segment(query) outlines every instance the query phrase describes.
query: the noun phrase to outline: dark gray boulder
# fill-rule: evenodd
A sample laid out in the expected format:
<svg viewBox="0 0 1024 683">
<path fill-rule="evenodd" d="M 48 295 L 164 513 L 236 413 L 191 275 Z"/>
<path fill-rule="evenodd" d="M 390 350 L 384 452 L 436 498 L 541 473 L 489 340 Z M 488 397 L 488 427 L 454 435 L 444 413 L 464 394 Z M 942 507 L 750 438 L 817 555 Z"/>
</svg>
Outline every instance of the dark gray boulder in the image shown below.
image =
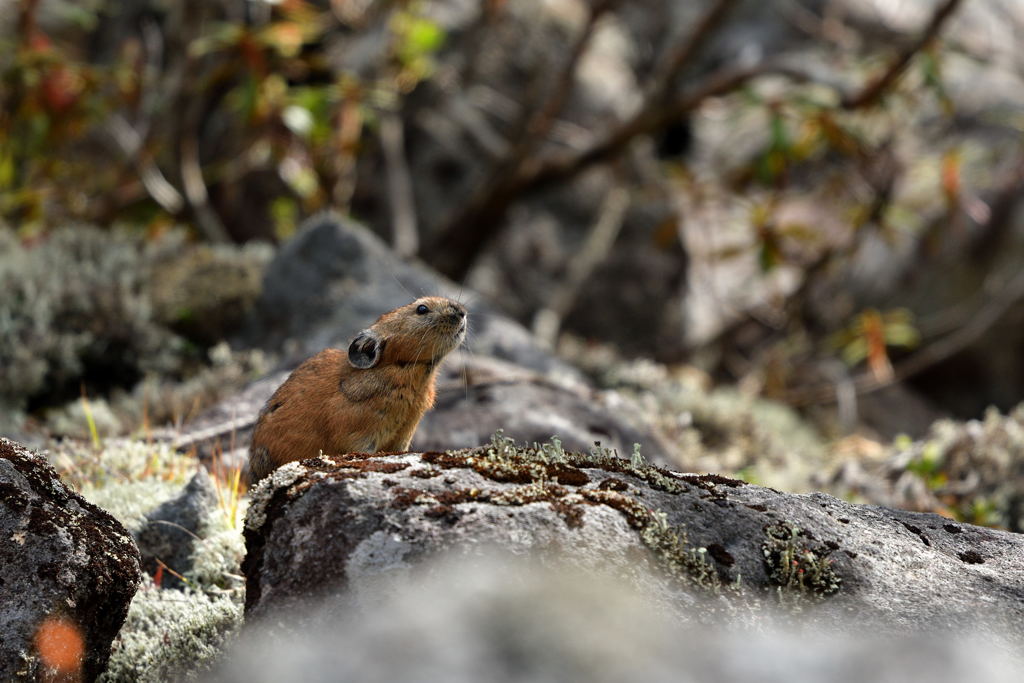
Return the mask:
<svg viewBox="0 0 1024 683">
<path fill-rule="evenodd" d="M 425 415 L 413 439 L 411 449 L 421 451 L 467 448 L 486 442 L 500 429 L 510 438 L 523 443 L 545 442 L 557 435 L 566 450 L 588 451 L 596 442 L 625 456 L 631 454 L 634 444 L 640 444 L 644 454 L 659 464 L 667 464 L 669 449 L 658 434 L 641 426 L 644 420 L 635 407 L 613 392 L 600 392 L 582 383 L 555 379 L 497 360 L 461 353 L 452 358 L 439 380 L 435 407 Z"/>
<path fill-rule="evenodd" d="M 543 373 L 576 374 L 571 368 L 541 347 L 523 327 L 501 316 L 486 302 L 419 263 L 404 261 L 366 227 L 339 215 L 326 212 L 308 219 L 297 234 L 282 247 L 266 270 L 261 296 L 240 343 L 279 350 L 287 339 L 291 342 L 284 367 L 289 369 L 326 347 L 346 347 L 353 336 L 383 313 L 421 296 L 439 295 L 465 302 L 470 311 L 470 345 L 475 353 L 505 360 Z"/>
<path fill-rule="evenodd" d="M 42 680 L 51 674 L 37 647 L 73 653 L 81 646 L 81 658 L 72 657 L 63 673 L 89 682 L 104 670 L 112 643 L 121 626 L 141 578 L 139 553 L 129 533 L 116 519 L 66 487 L 44 457 L 4 438 L 0 438 L 0 680 Z M 40 633 L 49 633 L 54 642 L 40 642 Z"/>
<path fill-rule="evenodd" d="M 838 628 L 868 628 L 896 632 L 910 624 L 977 629 L 1020 639 L 1019 624 L 1024 622 L 1024 538 L 1012 533 L 956 523 L 937 515 L 850 504 L 823 494 L 791 495 L 715 475 L 679 474 L 599 453 L 588 456 L 566 454 L 549 445 L 540 452 L 524 451 L 498 439 L 491 447 L 471 451 L 310 460 L 285 466 L 255 487 L 246 522 L 246 614 L 255 618 L 332 594 L 370 592 L 383 575 L 406 572 L 441 554 L 470 557 L 491 546 L 515 555 L 542 554 L 581 568 L 598 567 L 618 573 L 661 601 L 682 620 L 693 621 L 703 614 L 753 614 L 752 605 L 800 607 L 811 622 Z"/>
<path fill-rule="evenodd" d="M 163 576 L 161 587 L 170 588 L 183 588 L 184 584 L 175 574 L 185 575 L 192 569 L 192 555 L 196 541 L 207 535 L 208 520 L 219 503 L 212 479 L 205 468 L 200 467 L 178 496 L 161 504 L 147 514 L 144 523 L 134 536 L 141 553 L 142 567 L 147 574 L 154 575 L 162 565 L 172 570 Z"/>
</svg>

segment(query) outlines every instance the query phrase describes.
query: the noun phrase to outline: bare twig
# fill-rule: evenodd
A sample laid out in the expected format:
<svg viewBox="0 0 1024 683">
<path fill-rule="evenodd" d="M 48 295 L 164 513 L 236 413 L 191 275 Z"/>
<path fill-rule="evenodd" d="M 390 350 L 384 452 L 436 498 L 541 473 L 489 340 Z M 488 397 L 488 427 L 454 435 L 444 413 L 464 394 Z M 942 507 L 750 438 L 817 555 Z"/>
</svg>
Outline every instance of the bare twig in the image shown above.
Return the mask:
<svg viewBox="0 0 1024 683">
<path fill-rule="evenodd" d="M 727 68 L 714 72 L 703 80 L 693 89 L 684 93 L 671 103 L 644 107 L 631 118 L 612 130 L 601 139 L 582 152 L 548 157 L 539 161 L 534 167 L 527 169 L 521 181 L 525 192 L 545 185 L 570 179 L 594 164 L 605 161 L 617 155 L 638 136 L 649 134 L 682 117 L 694 110 L 707 99 L 734 91 L 753 79 L 768 75 L 782 76 L 798 82 L 805 82 L 813 79 L 809 73 L 781 63 L 767 62 L 750 67 Z"/>
<path fill-rule="evenodd" d="M 23 47 L 29 47 L 36 34 L 37 13 L 39 0 L 22 0 L 19 6 L 18 22 L 17 23 L 19 39 Z"/>
<path fill-rule="evenodd" d="M 209 203 L 209 196 L 199 160 L 198 143 L 198 132 L 190 131 L 180 143 L 180 162 L 179 167 L 186 199 L 195 218 L 197 227 L 208 241 L 216 243 L 229 242 L 229 237 L 227 231 L 220 219 Z"/>
<path fill-rule="evenodd" d="M 499 17 L 503 3 L 490 2 L 483 2 L 478 17 L 469 27 L 466 33 L 466 47 L 464 53 L 464 59 L 461 70 L 460 80 L 464 88 L 476 80 L 480 52 L 495 23 Z"/>
<path fill-rule="evenodd" d="M 568 271 L 561 284 L 548 299 L 548 303 L 536 313 L 533 322 L 533 329 L 538 339 L 554 346 L 562 321 L 578 297 L 581 286 L 599 264 L 606 258 L 622 227 L 629 204 L 629 192 L 622 186 L 610 190 L 599 211 L 598 216 L 579 251 L 573 254 L 568 262 Z"/>
<path fill-rule="evenodd" d="M 801 82 L 814 79 L 807 72 L 783 64 L 768 62 L 751 67 L 720 69 L 670 104 L 652 103 L 584 150 L 553 154 L 537 159 L 525 159 L 518 170 L 501 174 L 493 182 L 476 193 L 448 223 L 432 246 L 431 255 L 436 266 L 449 277 L 459 279 L 467 272 L 479 250 L 499 231 L 505 212 L 510 204 L 525 195 L 555 184 L 568 181 L 584 171 L 619 154 L 637 137 L 657 130 L 689 113 L 708 98 L 729 93 L 760 76 L 777 75 Z"/>
<path fill-rule="evenodd" d="M 573 88 L 573 83 L 579 62 L 590 43 L 599 19 L 617 4 L 616 0 L 596 0 L 589 13 L 586 23 L 570 49 L 569 54 L 551 88 L 546 101 L 530 119 L 526 129 L 526 133 L 521 142 L 513 152 L 512 157 L 517 165 L 549 132 L 557 117 L 563 109 Z"/>
<path fill-rule="evenodd" d="M 393 247 L 398 256 L 411 257 L 418 251 L 419 241 L 416 212 L 411 179 L 404 149 L 404 131 L 401 116 L 393 111 L 383 114 L 380 127 L 380 137 L 386 165 L 389 201 L 392 213 L 392 235 Z"/>
<path fill-rule="evenodd" d="M 185 204 L 184 198 L 172 184 L 168 182 L 163 174 L 152 160 L 141 154 L 142 140 L 133 127 L 119 114 L 114 114 L 107 123 L 107 130 L 126 158 L 136 167 L 143 185 L 150 196 L 167 213 L 174 216 L 179 215 Z"/>
<path fill-rule="evenodd" d="M 843 99 L 841 105 L 844 109 L 856 109 L 875 104 L 895 83 L 905 71 L 914 55 L 926 47 L 938 34 L 945 23 L 957 9 L 962 0 L 947 0 L 937 8 L 923 32 L 916 40 L 904 48 L 880 74 L 857 93 Z"/>
<path fill-rule="evenodd" d="M 506 208 L 522 192 L 521 181 L 526 161 L 550 130 L 569 96 L 578 63 L 590 42 L 598 20 L 616 4 L 618 0 L 597 0 L 591 8 L 586 23 L 574 42 L 544 102 L 534 109 L 525 106 L 523 122 L 512 129 L 519 131 L 505 158 L 497 163 L 491 170 L 488 178 L 447 223 L 431 246 L 434 264 L 444 273 L 458 279 L 466 273 L 479 249 L 500 230 Z"/>
</svg>

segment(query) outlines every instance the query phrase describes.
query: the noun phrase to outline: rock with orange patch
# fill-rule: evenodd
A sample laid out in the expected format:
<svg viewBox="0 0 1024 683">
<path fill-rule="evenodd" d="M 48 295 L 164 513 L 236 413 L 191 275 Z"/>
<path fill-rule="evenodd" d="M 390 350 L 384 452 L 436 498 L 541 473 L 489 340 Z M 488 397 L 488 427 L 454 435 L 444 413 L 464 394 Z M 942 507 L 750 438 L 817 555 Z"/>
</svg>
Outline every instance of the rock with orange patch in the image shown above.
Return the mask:
<svg viewBox="0 0 1024 683">
<path fill-rule="evenodd" d="M 103 671 L 110 654 L 111 643 L 119 631 L 140 580 L 139 553 L 128 531 L 113 517 L 67 488 L 45 458 L 13 441 L 0 437 L 0 680 L 65 680 L 92 681 Z"/>
</svg>

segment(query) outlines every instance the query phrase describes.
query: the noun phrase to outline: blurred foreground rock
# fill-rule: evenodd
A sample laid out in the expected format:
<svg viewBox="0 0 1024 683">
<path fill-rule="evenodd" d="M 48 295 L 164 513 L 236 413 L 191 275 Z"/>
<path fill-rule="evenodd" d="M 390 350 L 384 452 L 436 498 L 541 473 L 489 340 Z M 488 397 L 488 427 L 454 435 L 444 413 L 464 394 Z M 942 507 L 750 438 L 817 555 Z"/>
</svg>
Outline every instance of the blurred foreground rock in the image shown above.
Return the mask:
<svg viewBox="0 0 1024 683">
<path fill-rule="evenodd" d="M 301 361 L 328 346 L 346 348 L 352 337 L 385 312 L 423 295 L 438 294 L 469 302 L 470 332 L 466 350 L 451 354 L 441 369 L 437 407 L 426 415 L 412 445 L 419 449 L 441 449 L 473 446 L 486 441 L 499 428 L 518 441 L 544 441 L 557 434 L 569 448 L 587 449 L 597 441 L 626 455 L 639 442 L 648 457 L 666 463 L 667 449 L 657 434 L 643 427 L 643 421 L 613 395 L 593 390 L 578 371 L 538 344 L 528 331 L 423 266 L 402 262 L 384 243 L 360 225 L 329 213 L 310 219 L 299 234 L 283 247 L 267 270 L 261 297 L 242 342 L 287 351 L 283 367 L 198 416 L 174 441 L 177 448 L 196 448 L 205 461 L 221 456 L 231 464 L 244 462 L 252 429 L 262 404 Z"/>
<path fill-rule="evenodd" d="M 9 440 L 0 437 L 0 633 L 0 679 L 52 680 L 50 665 L 59 665 L 67 680 L 94 680 L 103 670 L 111 653 L 111 644 L 125 618 L 131 600 L 140 581 L 139 552 L 125 528 L 110 515 L 67 488 L 43 457 Z"/>
<path fill-rule="evenodd" d="M 868 634 L 834 633 L 796 625 L 783 617 L 754 632 L 725 625 L 687 627 L 670 618 L 650 595 L 645 595 L 609 572 L 585 572 L 564 564 L 548 566 L 509 556 L 487 556 L 475 559 L 460 557 L 422 566 L 410 576 L 383 578 L 378 600 L 365 604 L 339 598 L 304 611 L 293 633 L 252 626 L 235 647 L 230 648 L 214 681 L 246 683 L 290 680 L 300 671 L 303 680 L 315 683 L 345 680 L 447 683 L 558 681 L 700 683 L 822 683 L 898 682 L 920 680 L 932 683 L 1016 683 L 1021 675 L 1020 662 L 1007 653 L 1000 640 L 969 631 L 950 631 L 933 624 L 918 624 L 897 638 Z"/>
<path fill-rule="evenodd" d="M 603 569 L 623 577 L 685 623 L 726 616 L 738 625 L 758 620 L 766 607 L 800 608 L 811 623 L 838 628 L 870 628 L 899 633 L 907 623 L 978 629 L 1019 639 L 1024 610 L 1024 537 L 953 522 L 940 516 L 849 504 L 823 494 L 792 495 L 713 475 L 682 475 L 598 453 L 587 456 L 567 454 L 549 443 L 539 451 L 514 448 L 507 440 L 496 439 L 490 447 L 461 452 L 317 459 L 286 465 L 255 487 L 246 521 L 246 612 L 249 619 L 285 612 L 330 595 L 349 594 L 361 600 L 379 600 L 383 578 L 412 572 L 426 560 L 445 553 L 469 560 L 492 547 L 513 555 L 530 554 L 583 569 Z"/>
</svg>

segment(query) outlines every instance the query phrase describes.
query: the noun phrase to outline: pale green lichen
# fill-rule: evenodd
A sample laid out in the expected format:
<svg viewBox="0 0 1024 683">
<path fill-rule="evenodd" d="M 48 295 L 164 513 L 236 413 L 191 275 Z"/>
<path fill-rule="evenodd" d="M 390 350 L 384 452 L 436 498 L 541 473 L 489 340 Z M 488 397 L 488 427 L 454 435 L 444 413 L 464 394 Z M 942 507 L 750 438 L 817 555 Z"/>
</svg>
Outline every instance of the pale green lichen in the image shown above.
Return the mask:
<svg viewBox="0 0 1024 683">
<path fill-rule="evenodd" d="M 641 539 L 656 557 L 669 575 L 681 581 L 695 584 L 703 588 L 718 591 L 722 586 L 722 582 L 716 570 L 708 559 L 706 548 L 696 547 L 689 543 L 684 527 L 669 525 L 665 513 L 653 510 L 650 515 L 650 520 L 640 533 Z"/>
<path fill-rule="evenodd" d="M 23 429 L 26 409 L 56 408 L 71 402 L 66 411 L 55 410 L 52 420 L 59 434 L 78 435 L 82 423 L 74 415 L 83 384 L 96 397 L 116 391 L 130 392 L 142 379 L 148 379 L 150 420 L 163 422 L 167 417 L 165 396 L 178 393 L 169 385 L 195 375 L 206 363 L 203 348 L 222 339 L 236 327 L 259 294 L 261 273 L 271 254 L 269 247 L 206 246 L 189 244 L 180 230 L 153 240 L 135 232 L 79 226 L 51 232 L 30 243 L 22 243 L 11 231 L 0 229 L 0 372 L 0 426 L 6 434 Z M 205 381 L 204 388 L 225 387 L 225 369 L 218 367 L 219 382 Z M 121 402 L 121 407 L 147 405 L 135 395 L 132 402 Z M 176 417 L 182 417 L 191 406 L 183 401 Z M 197 386 L 184 389 L 197 395 Z M 113 400 L 112 411 L 122 417 Z M 247 364 L 241 353 L 238 365 Z"/>
<path fill-rule="evenodd" d="M 816 599 L 832 595 L 840 589 L 842 581 L 832 566 L 832 561 L 823 551 L 812 548 L 797 526 L 783 523 L 775 523 L 765 529 L 766 540 L 762 545 L 765 568 L 770 581 L 778 587 L 780 598 L 785 600 L 786 596 L 796 594 Z"/>
<path fill-rule="evenodd" d="M 202 590 L 211 591 L 217 589 L 241 593 L 244 589 L 244 577 L 241 573 L 240 566 L 245 554 L 244 540 L 239 529 L 227 527 L 208 532 L 206 536 L 196 541 L 192 556 L 192 569 L 185 575 L 191 585 L 201 587 Z"/>
<path fill-rule="evenodd" d="M 179 591 L 158 589 L 148 579 L 132 601 L 126 621 L 114 643 L 107 669 L 99 680 L 105 683 L 156 683 L 171 680 L 196 680 L 209 669 L 242 623 L 242 604 L 233 594 L 212 595 L 192 590 Z"/>
<path fill-rule="evenodd" d="M 138 528 L 148 512 L 161 503 L 178 495 L 197 467 L 196 461 L 173 451 L 166 444 L 141 442 L 124 439 L 104 440 L 102 449 L 98 451 L 83 443 L 66 440 L 51 451 L 49 458 L 64 481 L 78 490 L 88 500 L 105 509 L 130 529 Z"/>
<path fill-rule="evenodd" d="M 25 246 L 6 231 L 0 231 L 0 292 L 0 371 L 0 403 L 22 408 L 29 399 L 48 399 L 76 393 L 84 376 L 102 372 L 109 379 L 138 377 L 150 371 L 163 372 L 173 371 L 187 351 L 184 341 L 155 322 L 149 297 L 145 263 L 152 248 L 139 236 L 82 227 L 56 231 L 37 244 Z"/>
<path fill-rule="evenodd" d="M 872 459 L 858 458 L 852 468 L 842 464 L 837 468 L 833 485 L 839 494 L 859 500 L 895 507 L 935 511 L 965 522 L 1002 527 L 1015 532 L 1024 532 L 1024 403 L 1004 415 L 995 409 L 988 410 L 982 420 L 961 421 L 941 420 L 934 423 L 924 439 L 913 441 L 905 437 L 897 438 L 887 451 Z"/>
<path fill-rule="evenodd" d="M 192 549 L 191 568 L 185 575 L 186 590 L 167 589 L 154 585 L 153 577 L 147 577 L 131 604 L 127 619 L 114 645 L 104 681 L 159 681 L 197 678 L 221 651 L 225 642 L 241 624 L 244 580 L 239 567 L 246 548 L 238 524 L 246 506 L 243 498 L 232 526 L 230 510 L 218 507 L 211 510 Z M 108 510 L 132 531 L 144 524 L 146 514 L 163 502 L 177 496 L 195 472 L 197 460 L 174 452 L 168 446 L 121 439 L 105 440 L 101 450 L 67 441 L 50 452 L 50 459 L 88 500 Z"/>
<path fill-rule="evenodd" d="M 630 525 L 639 530 L 640 539 L 668 574 L 679 581 L 718 591 L 722 584 L 717 572 L 708 559 L 706 549 L 689 544 L 684 526 L 670 526 L 663 512 L 651 509 L 627 494 L 590 488 L 571 488 L 551 483 L 548 479 L 551 464 L 555 464 L 577 469 L 588 468 L 607 469 L 636 477 L 654 488 L 671 493 L 682 493 L 686 487 L 669 475 L 644 463 L 638 447 L 634 447 L 633 456 L 628 461 L 618 457 L 615 451 L 596 443 L 589 454 L 566 453 L 555 436 L 548 444 L 535 444 L 531 447 L 520 447 L 500 430 L 492 436 L 490 445 L 478 451 L 469 450 L 448 453 L 463 464 L 496 481 L 519 482 L 519 486 L 487 492 L 486 499 L 490 504 L 507 505 L 522 505 L 540 502 L 549 502 L 565 513 L 566 508 L 597 504 L 611 507 L 625 516 Z M 439 500 L 434 496 L 426 494 L 411 501 L 417 504 L 436 504 Z"/>
</svg>

